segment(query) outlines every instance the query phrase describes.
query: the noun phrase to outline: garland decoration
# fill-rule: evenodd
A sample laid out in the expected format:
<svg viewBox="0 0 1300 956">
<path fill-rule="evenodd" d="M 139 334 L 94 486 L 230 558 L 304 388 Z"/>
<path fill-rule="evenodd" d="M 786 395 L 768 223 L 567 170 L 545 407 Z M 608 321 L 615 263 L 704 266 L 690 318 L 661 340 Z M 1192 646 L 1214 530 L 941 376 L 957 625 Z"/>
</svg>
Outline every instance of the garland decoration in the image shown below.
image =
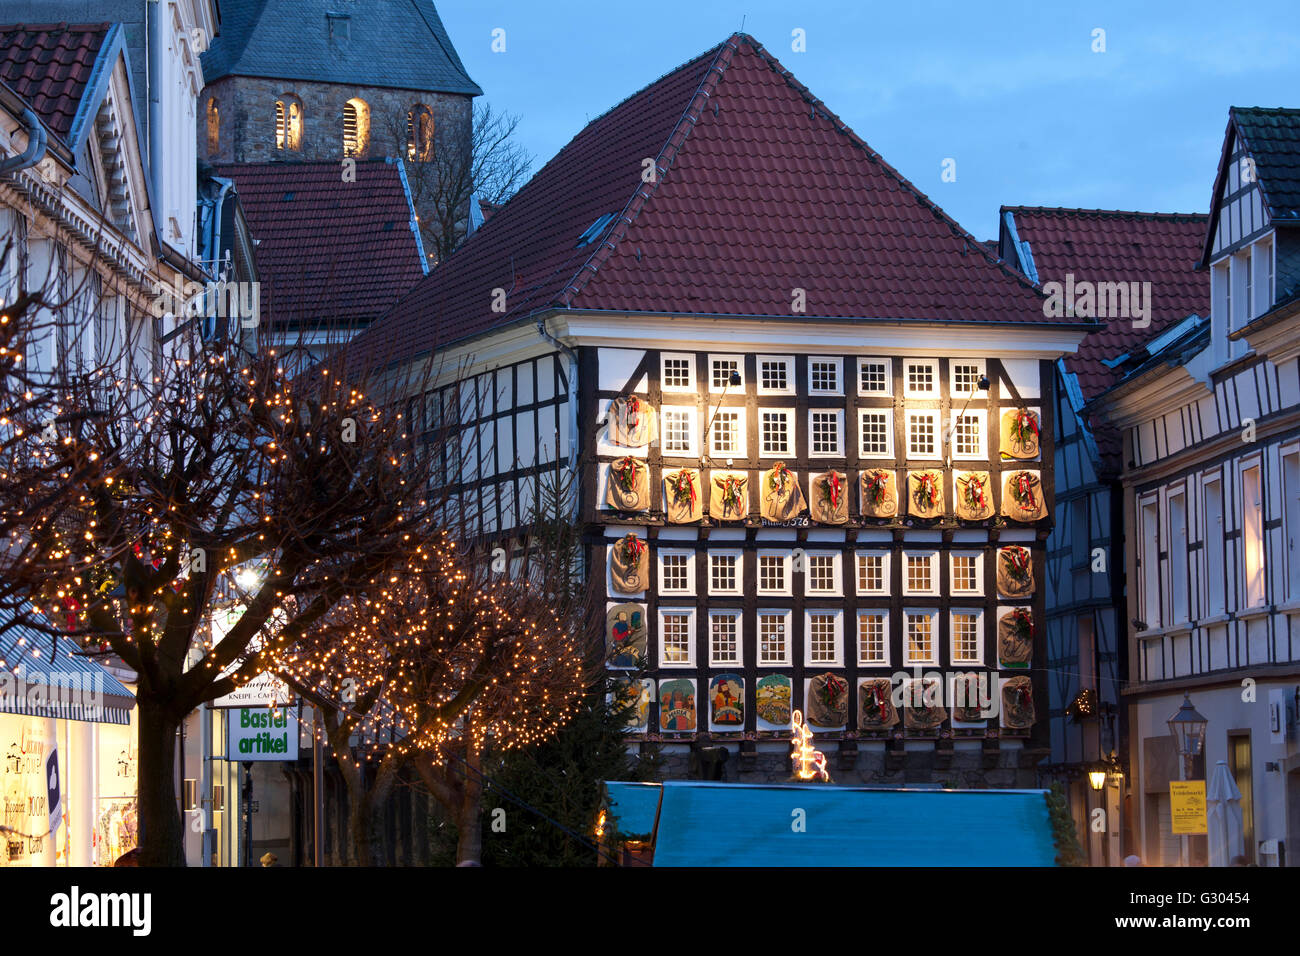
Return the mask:
<svg viewBox="0 0 1300 956">
<path fill-rule="evenodd" d="M 1032 489 L 1031 476 L 1026 472 L 1019 472 L 1012 481 L 1012 494 L 1018 504 L 1025 510 L 1033 511 L 1037 509 L 1038 504 Z"/>
<path fill-rule="evenodd" d="M 1028 444 L 1031 437 L 1036 441 L 1039 436 L 1039 428 L 1036 416 L 1027 409 L 1022 408 L 1016 413 L 1011 425 L 1012 436 L 1015 442 L 1022 445 Z"/>
<path fill-rule="evenodd" d="M 623 491 L 629 493 L 633 491 L 635 486 L 637 469 L 637 461 L 631 455 L 614 462 L 611 466 L 611 470 Z"/>
<path fill-rule="evenodd" d="M 933 472 L 924 472 L 917 477 L 917 490 L 916 495 L 918 503 L 928 508 L 934 507 L 939 497 L 939 489 Z"/>
<path fill-rule="evenodd" d="M 646 544 L 634 533 L 630 533 L 620 540 L 619 546 L 622 550 L 622 557 L 634 567 L 646 549 Z"/>
<path fill-rule="evenodd" d="M 778 461 L 774 465 L 769 475 L 768 483 L 770 488 L 774 491 L 780 494 L 785 493 L 790 477 L 786 464 L 782 461 Z"/>
<path fill-rule="evenodd" d="M 688 504 L 693 509 L 697 499 L 697 494 L 692 474 L 686 469 L 681 469 L 670 478 L 670 486 L 673 493 L 674 503 L 678 505 Z"/>
<path fill-rule="evenodd" d="M 843 679 L 828 673 L 825 677 L 823 682 L 816 692 L 820 701 L 828 707 L 834 706 L 847 687 L 847 682 Z"/>
<path fill-rule="evenodd" d="M 1019 640 L 1028 642 L 1032 645 L 1035 629 L 1031 612 L 1025 608 L 1016 608 L 1011 615 L 1015 637 Z"/>
<path fill-rule="evenodd" d="M 829 506 L 832 512 L 838 508 L 843 495 L 843 486 L 838 474 L 832 470 L 823 479 L 821 484 L 822 502 Z"/>
<path fill-rule="evenodd" d="M 737 512 L 741 511 L 744 480 L 733 475 L 727 475 L 720 479 L 714 478 L 715 483 L 720 489 L 724 508 L 729 512 L 733 509 Z"/>
<path fill-rule="evenodd" d="M 988 508 L 985 481 L 971 474 L 964 483 L 964 493 L 966 504 L 973 509 L 983 509 Z"/>
<path fill-rule="evenodd" d="M 873 505 L 880 505 L 885 498 L 888 488 L 888 474 L 883 471 L 870 472 L 867 478 L 865 488 L 868 500 Z"/>
<path fill-rule="evenodd" d="M 1003 553 L 1008 572 L 1014 579 L 1022 583 L 1029 580 L 1031 568 L 1030 561 L 1030 555 L 1027 549 L 1017 546 L 1011 546 L 1004 549 Z"/>
</svg>

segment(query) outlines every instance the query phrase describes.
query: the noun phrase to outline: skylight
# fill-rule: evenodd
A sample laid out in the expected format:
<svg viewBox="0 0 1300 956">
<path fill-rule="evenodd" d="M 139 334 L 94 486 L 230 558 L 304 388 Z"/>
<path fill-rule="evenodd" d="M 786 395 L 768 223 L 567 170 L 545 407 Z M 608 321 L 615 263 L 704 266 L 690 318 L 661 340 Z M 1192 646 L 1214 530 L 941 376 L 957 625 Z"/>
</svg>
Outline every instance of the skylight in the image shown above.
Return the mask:
<svg viewBox="0 0 1300 956">
<path fill-rule="evenodd" d="M 581 248 L 594 242 L 614 220 L 617 214 L 615 213 L 608 213 L 601 216 L 580 236 L 577 244 L 577 248 Z"/>
</svg>

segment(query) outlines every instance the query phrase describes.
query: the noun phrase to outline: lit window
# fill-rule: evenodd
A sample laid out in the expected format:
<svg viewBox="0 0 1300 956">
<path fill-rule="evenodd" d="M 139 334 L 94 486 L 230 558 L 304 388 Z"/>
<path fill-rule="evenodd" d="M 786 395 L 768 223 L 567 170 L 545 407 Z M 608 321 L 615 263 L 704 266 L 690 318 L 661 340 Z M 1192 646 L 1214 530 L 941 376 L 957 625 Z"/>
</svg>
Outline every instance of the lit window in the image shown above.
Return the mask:
<svg viewBox="0 0 1300 956">
<path fill-rule="evenodd" d="M 758 615 L 759 645 L 759 664 L 785 664 L 789 662 L 788 640 L 790 611 L 760 611 Z"/>
<path fill-rule="evenodd" d="M 982 572 L 982 557 L 978 554 L 964 554 L 958 553 L 951 556 L 951 588 L 954 593 L 975 594 L 981 593 L 982 589 L 980 577 Z"/>
<path fill-rule="evenodd" d="M 692 662 L 693 611 L 682 609 L 662 609 L 660 613 L 660 652 L 662 665 L 675 665 L 688 664 Z"/>
<path fill-rule="evenodd" d="M 888 661 L 886 637 L 887 633 L 887 617 L 882 611 L 858 614 L 858 647 L 859 663 L 863 665 L 887 665 Z"/>
<path fill-rule="evenodd" d="M 663 451 L 665 455 L 674 455 L 684 457 L 695 457 L 694 425 L 695 419 L 695 410 L 686 408 L 664 407 L 661 414 Z"/>
<path fill-rule="evenodd" d="M 906 615 L 906 664 L 930 664 L 937 663 L 935 659 L 935 641 L 934 612 L 924 612 L 908 611 Z"/>
<path fill-rule="evenodd" d="M 788 357 L 766 356 L 758 356 L 759 382 L 759 393 L 764 394 L 787 394 L 793 392 L 793 385 L 791 371 L 792 360 Z"/>
<path fill-rule="evenodd" d="M 908 435 L 908 453 L 910 458 L 939 458 L 938 445 L 937 412 L 908 411 L 907 415 Z"/>
<path fill-rule="evenodd" d="M 709 556 L 710 568 L 710 582 L 709 589 L 711 594 L 740 594 L 740 569 L 741 557 L 738 552 L 710 552 Z"/>
<path fill-rule="evenodd" d="M 890 362 L 886 359 L 864 358 L 859 360 L 859 393 L 866 395 L 886 395 L 891 393 Z"/>
<path fill-rule="evenodd" d="M 685 594 L 693 593 L 692 568 L 693 562 L 691 553 L 683 552 L 667 552 L 661 551 L 659 556 L 660 566 L 660 593 Z"/>
<path fill-rule="evenodd" d="M 302 104 L 295 95 L 285 93 L 275 103 L 276 119 L 276 150 L 299 151 L 302 145 Z"/>
<path fill-rule="evenodd" d="M 807 592 L 811 594 L 838 594 L 840 589 L 839 584 L 839 554 L 810 554 L 806 556 L 807 566 Z"/>
<path fill-rule="evenodd" d="M 694 391 L 694 357 L 689 355 L 665 354 L 662 358 L 661 389 L 680 391 Z"/>
<path fill-rule="evenodd" d="M 762 449 L 762 455 L 771 457 L 791 454 L 792 444 L 791 418 L 793 413 L 787 410 L 769 410 L 765 409 L 760 411 L 760 429 Z"/>
<path fill-rule="evenodd" d="M 733 373 L 740 377 L 743 383 L 742 362 L 741 357 L 735 356 L 718 357 L 710 356 L 710 389 L 714 392 L 721 392 L 731 387 L 731 377 Z"/>
<path fill-rule="evenodd" d="M 841 437 L 842 427 L 842 412 L 838 410 L 812 410 L 809 414 L 810 418 L 811 454 L 818 456 L 840 456 L 842 445 Z"/>
<path fill-rule="evenodd" d="M 758 587 L 759 593 L 768 594 L 788 594 L 790 590 L 788 574 L 789 558 L 788 554 L 764 554 L 760 553 L 758 557 L 759 565 L 759 576 Z"/>
<path fill-rule="evenodd" d="M 740 621 L 740 612 L 725 611 L 721 612 L 710 612 L 710 665 L 741 664 Z"/>
<path fill-rule="evenodd" d="M 344 109 L 343 147 L 345 157 L 364 157 L 368 151 L 370 139 L 370 115 L 368 105 L 358 97 L 346 102 Z"/>
<path fill-rule="evenodd" d="M 856 555 L 857 563 L 857 589 L 859 594 L 883 594 L 887 592 L 888 580 L 888 553 L 884 552 L 877 553 L 860 553 Z"/>
<path fill-rule="evenodd" d="M 937 372 L 937 363 L 931 360 L 908 360 L 905 364 L 905 392 L 908 396 L 929 397 L 938 397 Z"/>
<path fill-rule="evenodd" d="M 908 552 L 904 554 L 905 586 L 905 594 L 937 594 L 935 567 L 937 560 L 937 552 Z"/>
<path fill-rule="evenodd" d="M 839 612 L 811 611 L 807 613 L 808 664 L 838 664 L 840 660 L 839 643 Z"/>
<path fill-rule="evenodd" d="M 207 107 L 206 127 L 207 139 L 207 151 L 210 156 L 214 156 L 219 150 L 219 141 L 220 121 L 218 104 L 216 98 L 210 98 Z"/>
<path fill-rule="evenodd" d="M 981 662 L 982 656 L 981 650 L 980 629 L 981 614 L 976 611 L 954 611 L 951 616 L 952 664 L 976 664 Z"/>
<path fill-rule="evenodd" d="M 978 385 L 980 378 L 984 376 L 984 363 L 958 362 L 954 361 L 951 367 L 953 399 L 965 400 L 972 397 L 979 398 L 984 394 L 979 390 Z"/>
<path fill-rule="evenodd" d="M 718 409 L 714 415 L 710 436 L 710 454 L 716 457 L 744 457 L 744 447 L 743 409 L 727 409 Z"/>
<path fill-rule="evenodd" d="M 429 107 L 423 104 L 418 104 L 408 113 L 407 124 L 407 158 L 411 161 L 429 161 L 433 157 L 434 125 L 433 114 Z"/>
<path fill-rule="evenodd" d="M 1242 507 L 1242 538 L 1244 558 L 1244 597 L 1246 607 L 1263 605 L 1266 599 L 1265 576 L 1265 541 L 1263 521 L 1263 506 L 1259 465 L 1241 471 Z"/>
<path fill-rule="evenodd" d="M 892 412 L 888 409 L 865 409 L 859 411 L 860 437 L 860 457 L 892 458 Z"/>
<path fill-rule="evenodd" d="M 982 459 L 987 457 L 984 444 L 983 412 L 966 412 L 954 416 L 953 452 L 954 458 L 969 459 Z"/>
<path fill-rule="evenodd" d="M 838 394 L 840 390 L 840 373 L 841 361 L 837 359 L 825 359 L 809 358 L 809 389 L 811 393 L 832 394 Z"/>
</svg>

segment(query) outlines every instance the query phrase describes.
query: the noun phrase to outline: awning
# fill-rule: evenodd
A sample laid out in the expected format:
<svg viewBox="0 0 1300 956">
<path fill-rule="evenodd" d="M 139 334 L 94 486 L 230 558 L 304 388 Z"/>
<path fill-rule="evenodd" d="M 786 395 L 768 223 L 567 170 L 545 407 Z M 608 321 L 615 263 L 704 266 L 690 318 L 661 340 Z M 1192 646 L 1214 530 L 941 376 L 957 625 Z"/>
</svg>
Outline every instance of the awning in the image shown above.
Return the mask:
<svg viewBox="0 0 1300 956">
<path fill-rule="evenodd" d="M 888 790 L 832 785 L 787 784 L 753 785 L 674 780 L 652 787 L 663 790 L 653 825 L 653 866 L 890 866 L 1019 867 L 1055 865 L 1056 849 L 1044 790 Z M 621 834 L 643 830 L 653 804 L 643 785 L 606 783 L 606 793 Z"/>
<path fill-rule="evenodd" d="M 606 806 L 615 823 L 619 836 L 626 838 L 648 838 L 653 832 L 662 790 L 658 783 L 616 782 L 605 782 Z"/>
<path fill-rule="evenodd" d="M 77 655 L 75 642 L 70 639 L 52 637 L 21 626 L 0 634 L 0 713 L 122 725 L 130 725 L 130 708 L 135 707 L 135 696 L 103 666 L 88 658 Z"/>
</svg>

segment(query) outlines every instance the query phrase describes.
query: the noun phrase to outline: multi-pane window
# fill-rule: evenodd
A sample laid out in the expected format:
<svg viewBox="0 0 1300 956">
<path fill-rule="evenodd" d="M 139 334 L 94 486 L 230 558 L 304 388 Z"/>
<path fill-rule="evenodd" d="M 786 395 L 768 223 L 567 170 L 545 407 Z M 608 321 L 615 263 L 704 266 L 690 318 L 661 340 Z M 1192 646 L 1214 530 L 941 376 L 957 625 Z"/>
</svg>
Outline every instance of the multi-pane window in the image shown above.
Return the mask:
<svg viewBox="0 0 1300 956">
<path fill-rule="evenodd" d="M 981 576 L 982 572 L 982 557 L 977 553 L 953 553 L 951 557 L 951 589 L 953 593 L 972 594 L 978 594 L 982 592 Z"/>
<path fill-rule="evenodd" d="M 890 409 L 861 409 L 859 413 L 860 457 L 871 457 L 892 458 L 892 414 Z"/>
<path fill-rule="evenodd" d="M 906 611 L 905 616 L 905 646 L 906 664 L 937 664 L 935 657 L 935 612 L 925 611 Z"/>
<path fill-rule="evenodd" d="M 810 424 L 810 454 L 820 456 L 842 456 L 842 412 L 838 410 L 813 410 L 809 412 Z"/>
<path fill-rule="evenodd" d="M 905 395 L 918 397 L 939 397 L 937 363 L 932 360 L 906 360 L 904 374 Z"/>
<path fill-rule="evenodd" d="M 714 392 L 721 392 L 731 387 L 731 377 L 733 373 L 740 377 L 743 383 L 743 368 L 741 356 L 710 356 L 710 390 Z"/>
<path fill-rule="evenodd" d="M 937 418 L 938 413 L 925 411 L 908 411 L 907 416 L 908 454 L 909 458 L 939 458 Z"/>
<path fill-rule="evenodd" d="M 792 361 L 791 357 L 767 356 L 759 355 L 757 361 L 759 377 L 758 387 L 759 393 L 780 394 L 785 394 L 793 392 Z"/>
<path fill-rule="evenodd" d="M 829 359 L 809 358 L 809 389 L 811 393 L 832 394 L 839 394 L 841 390 L 840 377 L 841 361 L 837 359 Z"/>
<path fill-rule="evenodd" d="M 693 611 L 686 609 L 661 609 L 659 617 L 660 621 L 660 651 L 661 665 L 680 665 L 692 663 Z"/>
<path fill-rule="evenodd" d="M 806 554 L 807 569 L 806 592 L 810 594 L 838 594 L 840 590 L 839 570 L 840 556 L 834 552 L 823 554 Z"/>
<path fill-rule="evenodd" d="M 670 354 L 662 355 L 661 382 L 661 389 L 681 391 L 687 391 L 694 390 L 694 355 Z"/>
<path fill-rule="evenodd" d="M 954 415 L 953 432 L 953 457 L 963 459 L 982 459 L 986 457 L 984 438 L 984 412 L 965 412 Z"/>
<path fill-rule="evenodd" d="M 758 638 L 759 664 L 789 664 L 789 625 L 790 611 L 759 611 L 758 616 Z"/>
<path fill-rule="evenodd" d="M 709 589 L 711 594 L 740 594 L 741 576 L 741 556 L 739 552 L 709 552 Z"/>
<path fill-rule="evenodd" d="M 710 613 L 710 664 L 714 666 L 741 663 L 741 616 L 739 611 L 715 611 Z"/>
<path fill-rule="evenodd" d="M 858 653 L 859 665 L 888 665 L 887 630 L 887 615 L 883 612 L 866 612 L 858 614 Z"/>
<path fill-rule="evenodd" d="M 857 570 L 857 590 L 859 594 L 880 594 L 887 593 L 888 583 L 888 552 L 868 552 L 856 554 Z"/>
<path fill-rule="evenodd" d="M 788 410 L 776 410 L 764 409 L 759 411 L 760 419 L 760 430 L 761 452 L 763 456 L 784 456 L 792 453 L 792 429 L 791 424 L 793 413 Z"/>
<path fill-rule="evenodd" d="M 887 359 L 879 358 L 861 358 L 858 363 L 859 375 L 859 393 L 865 395 L 886 395 L 891 393 L 890 363 Z"/>
<path fill-rule="evenodd" d="M 743 409 L 722 408 L 715 412 L 710 433 L 710 454 L 719 457 L 742 457 L 744 453 L 744 438 Z"/>
<path fill-rule="evenodd" d="M 982 362 L 968 362 L 954 361 L 951 366 L 953 399 L 967 399 L 972 396 L 980 397 L 980 391 L 978 387 L 979 380 L 984 374 L 984 366 Z"/>
<path fill-rule="evenodd" d="M 962 610 L 951 613 L 951 660 L 953 664 L 979 664 L 982 659 L 980 633 L 981 613 L 973 610 Z"/>
<path fill-rule="evenodd" d="M 695 457 L 695 409 L 672 407 L 663 407 L 661 415 L 661 440 L 664 454 L 686 457 Z"/>
<path fill-rule="evenodd" d="M 934 594 L 938 592 L 935 568 L 937 561 L 937 552 L 904 552 L 904 591 L 909 594 Z"/>
<path fill-rule="evenodd" d="M 789 571 L 789 556 L 785 553 L 767 554 L 761 552 L 758 556 L 758 589 L 761 594 L 790 594 Z"/>
<path fill-rule="evenodd" d="M 831 611 L 809 611 L 806 616 L 807 634 L 807 660 L 809 664 L 840 664 L 839 635 L 839 612 Z"/>
<path fill-rule="evenodd" d="M 660 592 L 667 594 L 687 594 L 693 592 L 692 570 L 693 556 L 690 552 L 661 551 L 659 555 L 660 571 Z"/>
</svg>

